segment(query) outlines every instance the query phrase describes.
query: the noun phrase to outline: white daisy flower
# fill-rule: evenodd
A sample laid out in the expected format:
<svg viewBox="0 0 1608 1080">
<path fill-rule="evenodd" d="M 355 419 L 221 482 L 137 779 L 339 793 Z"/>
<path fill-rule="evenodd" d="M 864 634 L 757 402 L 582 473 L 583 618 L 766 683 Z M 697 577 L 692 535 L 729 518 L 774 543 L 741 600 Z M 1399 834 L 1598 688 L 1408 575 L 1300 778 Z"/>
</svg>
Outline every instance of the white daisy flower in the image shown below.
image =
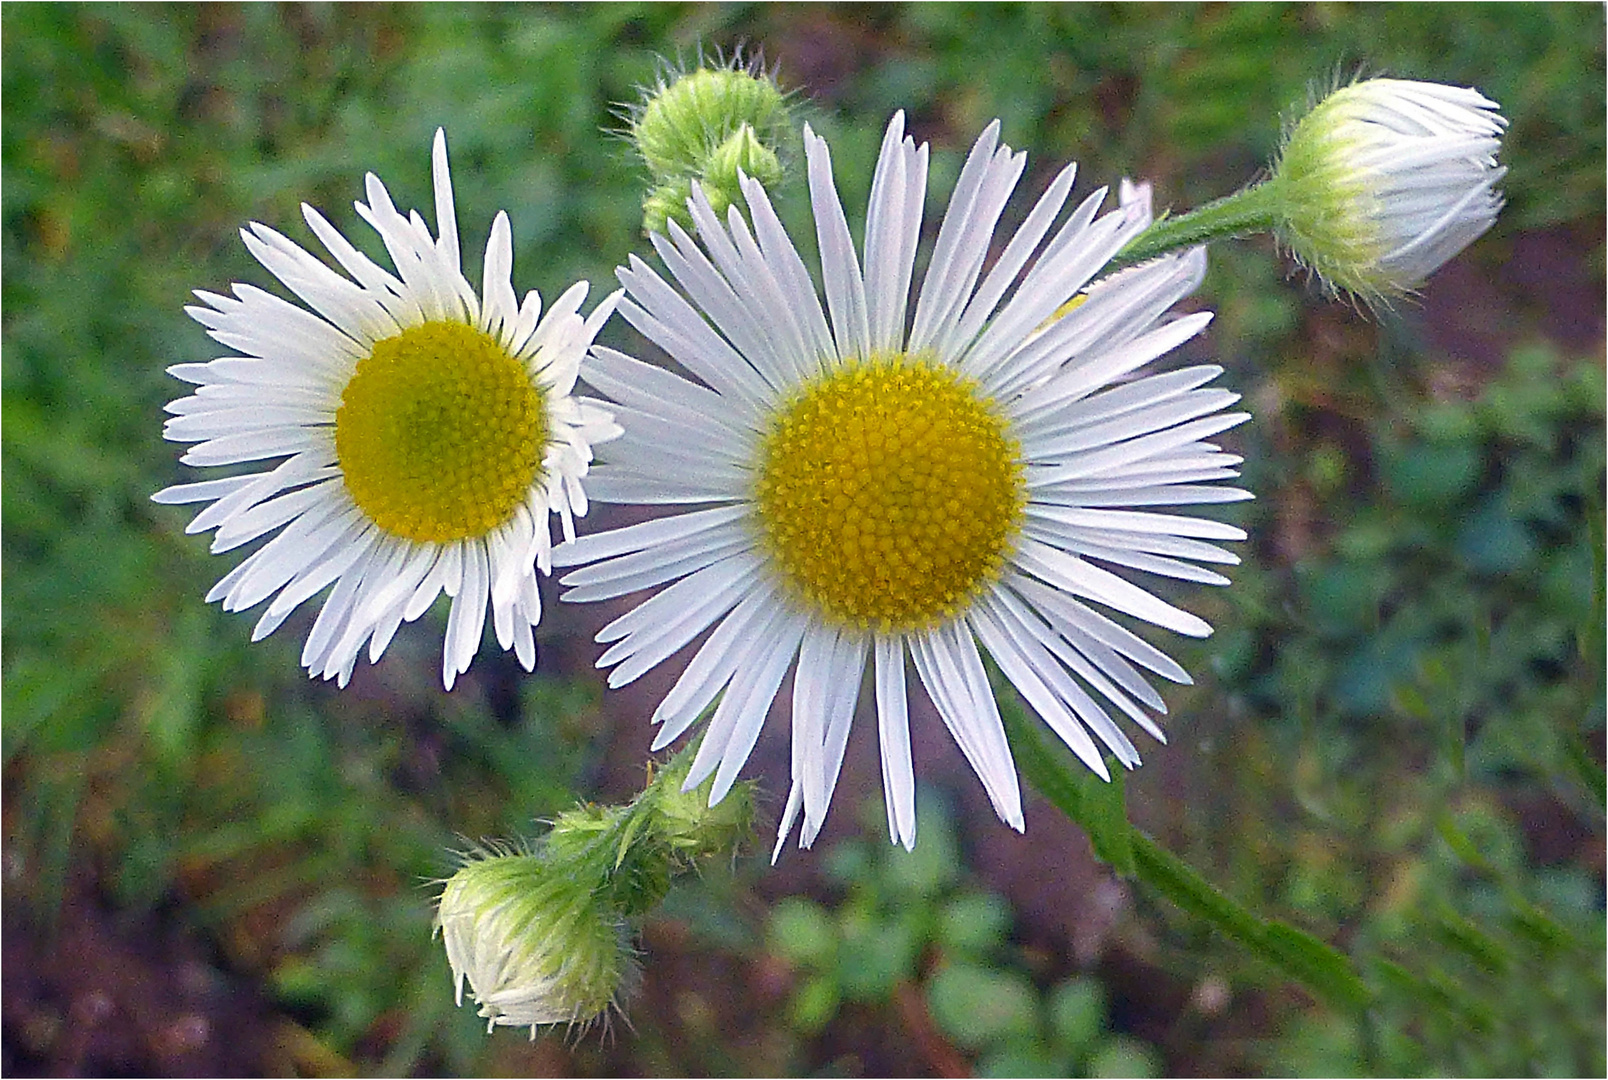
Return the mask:
<svg viewBox="0 0 1608 1080">
<path fill-rule="evenodd" d="M 917 833 L 908 710 L 910 665 L 1007 824 L 1024 828 L 1018 783 L 982 651 L 1091 770 L 1108 777 L 1101 747 L 1130 769 L 1140 756 L 1108 710 L 1113 707 L 1159 740 L 1163 701 L 1140 670 L 1188 683 L 1183 668 L 1090 603 L 1191 636 L 1208 635 L 1210 626 L 1103 565 L 1218 585 L 1227 579 L 1195 564 L 1238 562 L 1212 541 L 1244 539 L 1242 530 L 1212 520 L 1136 508 L 1233 501 L 1248 494 L 1208 483 L 1234 476 L 1240 460 L 1207 440 L 1247 417 L 1223 411 L 1238 395 L 1205 387 L 1222 369 L 1207 365 L 1130 379 L 1138 370 L 1200 332 L 1209 314 L 1168 319 L 1168 308 L 1198 285 L 1205 263 L 1200 249 L 1132 268 L 1105 282 L 1089 282 L 1150 220 L 1144 198 L 1097 218 L 1106 191 L 1095 192 L 1044 243 L 1073 185 L 1072 165 L 1057 177 L 985 274 L 992 235 L 1026 160 L 999 143 L 997 121 L 978 139 L 960 175 L 908 322 L 907 310 L 927 181 L 928 149 L 903 136 L 902 113 L 888 127 L 872 185 L 862 260 L 856 258 L 822 139 L 803 134 L 827 306 L 759 185 L 744 185 L 754 232 L 736 212 L 722 225 L 699 195 L 690 207 L 703 247 L 677 226 L 653 241 L 675 285 L 635 258 L 621 271 L 623 316 L 699 381 L 600 347 L 586 380 L 611 398 L 626 433 L 594 471 L 590 493 L 598 501 L 697 507 L 557 547 L 567 600 L 601 600 L 653 588 L 659 592 L 599 632 L 612 687 L 631 682 L 713 628 L 655 712 L 656 749 L 671 743 L 714 706 L 687 784 L 714 776 L 710 799 L 722 798 L 748 757 L 787 673 L 792 668 L 792 784 L 778 837 L 778 852 L 802 810 L 801 844 L 812 844 L 826 816 L 866 668 L 872 668 L 890 837 L 910 847 Z M 1058 309 L 1086 289 L 1086 297 L 1057 319 Z"/>
<path fill-rule="evenodd" d="M 550 572 L 550 514 L 558 515 L 567 539 L 588 507 L 583 487 L 595 444 L 620 434 L 607 410 L 572 395 L 580 364 L 620 295 L 615 292 L 583 319 L 584 281 L 571 286 L 544 315 L 536 291 L 517 302 L 511 283 L 512 243 L 508 216 L 499 212 L 491 228 L 479 297 L 463 275 L 444 133 L 436 132 L 432 160 L 438 238 L 416 210 L 404 218 L 372 172 L 357 211 L 380 235 L 398 271 L 395 276 L 364 256 L 314 208 L 302 205 L 307 223 L 351 280 L 264 224 L 253 223 L 241 233 L 250 252 L 308 307 L 301 307 L 249 284 L 235 284 L 232 297 L 202 291 L 187 312 L 236 355 L 167 369 L 198 389 L 167 406 L 166 438 L 193 444 L 180 460 L 191 467 L 228 466 L 284 458 L 273 468 L 167 488 L 152 497 L 158 504 L 211 503 L 187 525 L 190 533 L 216 529 L 212 552 L 224 552 L 283 529 L 216 584 L 205 599 L 242 611 L 274 597 L 253 631 L 253 641 L 272 633 L 297 606 L 333 584 L 300 658 L 310 672 L 346 685 L 363 646 L 376 662 L 402 622 L 417 619 L 443 591 L 453 598 L 444 644 L 443 683 L 449 690 L 480 646 L 488 599 L 498 642 L 531 670 L 540 603 L 535 569 Z"/>
<path fill-rule="evenodd" d="M 1425 82 L 1377 78 L 1342 87 L 1325 98 L 1291 130 L 1272 181 L 1282 194 L 1286 217 L 1280 234 L 1292 251 L 1326 281 L 1369 299 L 1410 292 L 1492 225 L 1504 202 L 1495 186 L 1507 172 L 1496 160 L 1507 121 L 1493 102 L 1474 89 Z"/>
</svg>

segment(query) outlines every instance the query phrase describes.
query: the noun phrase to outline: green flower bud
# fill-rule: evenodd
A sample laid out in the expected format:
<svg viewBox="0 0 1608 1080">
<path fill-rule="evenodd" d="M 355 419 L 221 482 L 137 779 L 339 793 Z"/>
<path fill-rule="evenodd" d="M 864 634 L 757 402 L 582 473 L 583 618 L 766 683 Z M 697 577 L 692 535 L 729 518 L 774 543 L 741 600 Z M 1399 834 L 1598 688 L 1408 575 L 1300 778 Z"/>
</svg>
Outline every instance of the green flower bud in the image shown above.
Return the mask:
<svg viewBox="0 0 1608 1080">
<path fill-rule="evenodd" d="M 700 68 L 665 82 L 662 78 L 632 121 L 631 138 L 651 172 L 658 178 L 703 174 L 710 153 L 745 126 L 768 134 L 785 114 L 786 95 L 757 65 L 713 68 Z"/>
<path fill-rule="evenodd" d="M 1493 103 L 1475 90 L 1422 82 L 1372 78 L 1334 91 L 1313 108 L 1291 131 L 1269 186 L 1275 190 L 1283 207 L 1278 232 L 1283 243 L 1327 284 L 1373 301 L 1407 293 L 1489 228 L 1504 202 L 1494 187 L 1507 171 L 1495 161 L 1506 122 Z"/>
<path fill-rule="evenodd" d="M 655 830 L 679 865 L 688 866 L 701 859 L 734 852 L 751 833 L 754 819 L 754 783 L 740 782 L 715 806 L 708 805 L 713 778 L 692 789 L 684 787 L 694 757 L 684 752 L 671 761 L 653 780 L 648 789 L 654 800 Z"/>
<path fill-rule="evenodd" d="M 436 926 L 443 939 L 460 1006 L 466 981 L 488 1025 L 529 1026 L 533 1040 L 538 1025 L 585 1024 L 599 1018 L 638 975 L 626 924 L 600 901 L 588 883 L 567 873 L 565 864 L 530 852 L 479 852 L 446 882 L 439 901 Z"/>
<path fill-rule="evenodd" d="M 633 986 L 639 974 L 630 944 L 632 925 L 662 900 L 675 874 L 712 855 L 733 853 L 750 832 L 753 814 L 753 783 L 737 783 L 717 807 L 709 807 L 710 780 L 694 790 L 683 790 L 693 757 L 685 752 L 650 774 L 645 790 L 627 806 L 582 805 L 559 816 L 543 839 L 531 847 L 502 847 L 474 852 L 445 884 L 439 900 L 436 925 L 445 945 L 460 1005 L 466 980 L 489 1025 L 531 1026 L 550 1024 L 584 1024 L 596 1019 Z"/>
<path fill-rule="evenodd" d="M 644 199 L 644 232 L 663 232 L 670 219 L 691 226 L 687 205 L 692 183 L 698 182 L 717 215 L 740 200 L 739 171 L 771 188 L 782 178 L 783 170 L 776 148 L 785 125 L 787 97 L 759 63 L 735 62 L 729 66 L 707 67 L 661 79 L 629 116 L 629 136 L 654 179 Z"/>
<path fill-rule="evenodd" d="M 739 173 L 745 174 L 769 189 L 782 180 L 783 170 L 777 154 L 762 143 L 752 126 L 745 124 L 713 150 L 700 177 L 707 194 L 712 189 L 724 192 L 738 190 Z"/>
<path fill-rule="evenodd" d="M 686 226 L 691 223 L 686 207 L 691 194 L 691 178 L 679 177 L 665 181 L 651 189 L 644 199 L 643 208 L 643 230 L 647 234 L 666 232 L 668 221 L 674 219 Z M 723 201 L 715 210 L 722 214 L 729 202 L 717 191 L 714 195 Z"/>
</svg>

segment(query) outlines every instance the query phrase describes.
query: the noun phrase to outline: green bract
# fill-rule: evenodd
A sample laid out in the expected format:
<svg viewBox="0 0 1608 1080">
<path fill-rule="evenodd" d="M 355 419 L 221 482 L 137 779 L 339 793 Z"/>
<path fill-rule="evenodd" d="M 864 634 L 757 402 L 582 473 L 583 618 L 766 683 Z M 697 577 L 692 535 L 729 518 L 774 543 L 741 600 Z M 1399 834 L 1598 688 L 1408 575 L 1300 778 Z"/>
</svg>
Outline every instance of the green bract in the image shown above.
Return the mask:
<svg viewBox="0 0 1608 1080">
<path fill-rule="evenodd" d="M 782 117 L 786 96 L 760 71 L 746 67 L 697 69 L 666 83 L 661 81 L 633 121 L 631 135 L 639 153 L 655 176 L 664 177 L 703 173 L 714 150 L 745 127 L 767 132 Z"/>
</svg>

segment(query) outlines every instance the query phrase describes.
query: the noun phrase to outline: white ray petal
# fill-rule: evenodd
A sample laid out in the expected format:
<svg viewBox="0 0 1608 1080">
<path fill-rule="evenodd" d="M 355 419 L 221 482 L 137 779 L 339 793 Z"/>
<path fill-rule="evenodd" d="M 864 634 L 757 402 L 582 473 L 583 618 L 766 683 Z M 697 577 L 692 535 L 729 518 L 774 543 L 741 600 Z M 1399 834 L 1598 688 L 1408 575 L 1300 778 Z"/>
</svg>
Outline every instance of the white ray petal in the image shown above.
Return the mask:
<svg viewBox="0 0 1608 1080">
<path fill-rule="evenodd" d="M 977 648 L 964 624 L 957 624 L 912 637 L 917 671 L 943 719 L 978 776 L 998 816 L 1018 831 L 1024 830 L 1018 781 L 992 691 L 988 689 Z"/>
<path fill-rule="evenodd" d="M 752 662 L 767 619 L 781 613 L 777 598 L 769 589 L 757 588 L 748 593 L 719 624 L 688 665 L 675 685 L 655 710 L 650 722 L 663 725 L 652 746 L 656 751 L 672 743 L 692 724 L 743 664 Z"/>
<path fill-rule="evenodd" d="M 839 356 L 867 356 L 871 350 L 865 284 L 832 175 L 830 153 L 824 140 L 816 136 L 806 123 L 804 131 L 808 179 L 822 264 L 824 289 L 827 297 L 833 333 Z"/>
<path fill-rule="evenodd" d="M 768 653 L 762 664 L 756 665 L 752 688 L 746 701 L 738 706 L 741 710 L 721 753 L 708 801 L 711 807 L 721 801 L 730 790 L 751 753 L 787 670 L 795 658 L 807 622 L 803 616 L 794 614 L 773 630 L 768 646 Z M 713 745 L 713 740 L 706 738 L 705 746 Z M 693 773 L 698 769 L 695 761 Z"/>
<path fill-rule="evenodd" d="M 1024 538 L 1019 546 L 1016 558 L 1017 565 L 1059 589 L 1092 599 L 1140 619 L 1192 637 L 1210 636 L 1211 627 L 1201 619 L 1169 604 L 1111 572 L 1036 541 Z"/>
<path fill-rule="evenodd" d="M 464 572 L 462 585 L 454 598 L 449 617 L 443 652 L 443 683 L 446 690 L 451 691 L 457 675 L 467 670 L 480 644 L 489 596 L 487 557 L 483 545 L 478 542 L 464 543 Z"/>
<path fill-rule="evenodd" d="M 896 635 L 878 635 L 875 642 L 876 696 L 881 767 L 883 777 L 885 806 L 888 818 L 891 842 L 902 844 L 908 850 L 913 849 L 916 837 L 915 787 L 908 718 L 908 703 L 903 638 Z"/>
</svg>

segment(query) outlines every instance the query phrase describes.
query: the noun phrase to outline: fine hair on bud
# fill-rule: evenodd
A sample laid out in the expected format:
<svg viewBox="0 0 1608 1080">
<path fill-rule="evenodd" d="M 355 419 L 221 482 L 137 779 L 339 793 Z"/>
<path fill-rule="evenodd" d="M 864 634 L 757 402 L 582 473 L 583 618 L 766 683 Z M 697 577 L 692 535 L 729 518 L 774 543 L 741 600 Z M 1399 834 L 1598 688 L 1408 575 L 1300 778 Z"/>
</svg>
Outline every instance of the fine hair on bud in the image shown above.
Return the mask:
<svg viewBox="0 0 1608 1080">
<path fill-rule="evenodd" d="M 719 54 L 712 60 L 701 52 L 692 68 L 662 59 L 655 85 L 641 88 L 641 101 L 619 110 L 626 127 L 619 133 L 631 143 L 652 178 L 644 200 L 644 232 L 662 232 L 671 219 L 691 225 L 686 207 L 693 182 L 700 185 L 717 214 L 742 200 L 738 176 L 747 175 L 769 189 L 781 180 L 784 172 L 780 148 L 788 126 L 789 94 L 781 90 L 774 71 L 767 71 L 760 53 L 746 55 L 740 46 L 729 59 Z"/>
<path fill-rule="evenodd" d="M 1507 171 L 1496 159 L 1507 123 L 1496 104 L 1475 89 L 1375 76 L 1333 88 L 1287 129 L 1279 159 L 1267 186 L 1282 208 L 1277 230 L 1281 243 L 1328 288 L 1377 305 L 1415 291 L 1432 273 L 1489 229 L 1505 202 L 1496 187 Z"/>
<path fill-rule="evenodd" d="M 459 1005 L 466 982 L 489 1031 L 496 1026 L 528 1027 L 533 1040 L 538 1026 L 584 1027 L 598 1021 L 636 985 L 640 974 L 628 924 L 561 863 L 520 847 L 487 847 L 469 855 L 461 868 L 444 883 L 438 903 L 436 928 L 444 943 Z"/>
<path fill-rule="evenodd" d="M 441 883 L 435 928 L 443 939 L 459 1006 L 466 984 L 488 1026 L 538 1027 L 547 1026 L 585 1027 L 606 1017 L 640 982 L 640 964 L 632 944 L 636 928 L 664 897 L 676 875 L 697 870 L 699 862 L 723 853 L 734 853 L 751 832 L 754 785 L 742 782 L 717 806 L 709 806 L 710 782 L 688 788 L 691 755 L 683 752 L 660 768 L 650 766 L 646 788 L 625 806 L 579 805 L 554 819 L 547 834 L 533 843 L 485 842 L 462 854 L 460 869 Z"/>
</svg>

